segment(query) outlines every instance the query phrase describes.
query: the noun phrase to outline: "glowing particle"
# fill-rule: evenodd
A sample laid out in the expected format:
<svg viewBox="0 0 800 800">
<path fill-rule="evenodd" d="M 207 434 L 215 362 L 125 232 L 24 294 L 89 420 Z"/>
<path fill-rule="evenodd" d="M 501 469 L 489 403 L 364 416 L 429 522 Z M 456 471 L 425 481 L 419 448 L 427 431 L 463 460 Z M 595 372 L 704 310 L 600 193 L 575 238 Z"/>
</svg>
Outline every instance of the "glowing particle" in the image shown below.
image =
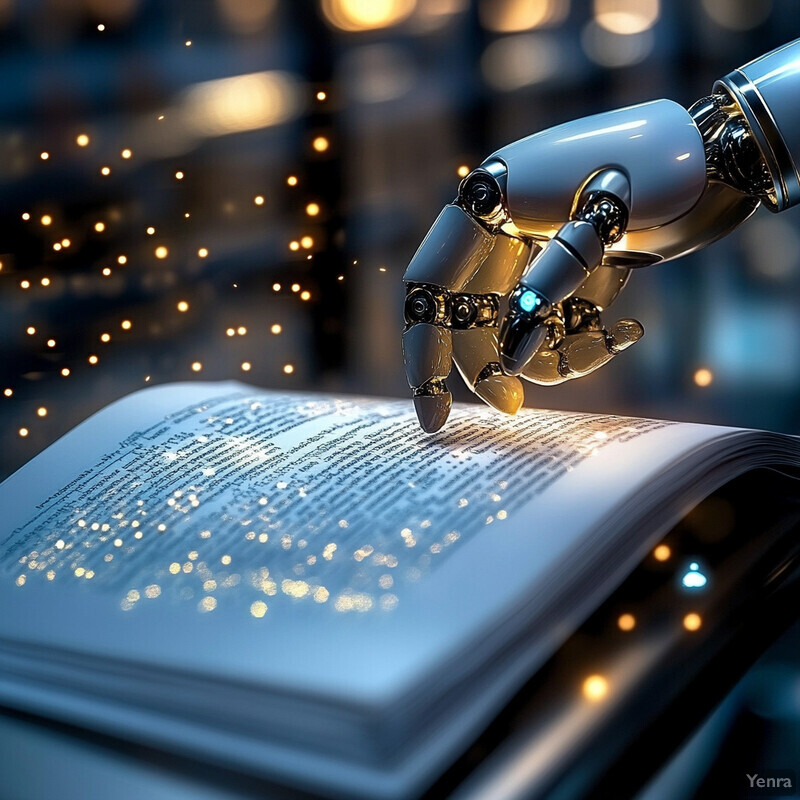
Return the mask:
<svg viewBox="0 0 800 800">
<path fill-rule="evenodd" d="M 105 31 L 105 25 L 101 23 L 97 25 L 97 30 L 101 32 Z"/>
<path fill-rule="evenodd" d="M 26 329 L 26 333 L 29 335 L 34 335 L 36 332 L 36 328 L 33 326 L 28 326 Z"/>
<path fill-rule="evenodd" d="M 181 568 L 179 563 L 177 562 L 172 562 L 169 567 L 169 572 L 174 575 L 179 573 Z"/>
<path fill-rule="evenodd" d="M 88 362 L 92 365 L 93 365 L 97 364 L 99 359 L 96 355 L 93 354 L 88 357 Z"/>
<path fill-rule="evenodd" d="M 668 560 L 671 556 L 672 552 L 669 546 L 664 544 L 660 544 L 654 549 L 653 553 L 654 557 L 657 561 L 664 562 Z"/>
<path fill-rule="evenodd" d="M 94 224 L 94 230 L 99 233 L 103 232 L 105 229 L 105 223 L 101 221 L 99 221 Z"/>
<path fill-rule="evenodd" d="M 44 277 L 40 282 L 43 286 L 49 286 L 50 284 L 50 278 L 49 278 Z M 0 269 L 2 269 L 4 265 L 0 264 Z"/>
<path fill-rule="evenodd" d="M 110 341 L 111 337 L 109 333 L 105 332 L 106 333 L 101 334 L 100 339 L 102 342 L 106 343 Z"/>
<path fill-rule="evenodd" d="M 222 556 L 220 560 L 223 565 L 230 565 L 231 561 L 231 556 L 226 554 Z"/>
<path fill-rule="evenodd" d="M 294 371 L 294 366 L 291 364 L 286 363 L 283 367 L 283 372 L 288 375 L 288 374 L 292 374 Z"/>
<path fill-rule="evenodd" d="M 251 370 L 252 366 L 250 362 L 246 361 L 245 361 L 241 363 L 241 370 L 246 372 Z"/>
<path fill-rule="evenodd" d="M 266 613 L 268 609 L 267 604 L 262 601 L 254 601 L 250 607 L 250 611 L 251 615 L 255 618 L 262 618 Z"/>
<path fill-rule="evenodd" d="M 113 545 L 118 548 L 122 547 L 123 545 L 123 540 L 120 538 L 115 538 L 113 542 Z"/>
<path fill-rule="evenodd" d="M 49 158 L 49 153 L 45 151 L 44 151 L 40 153 L 40 156 L 41 160 L 48 160 Z"/>
<path fill-rule="evenodd" d="M 296 283 L 295 283 L 291 285 L 291 291 L 295 293 L 300 291 L 300 284 Z"/>
<path fill-rule="evenodd" d="M 693 377 L 694 383 L 699 387 L 706 388 L 713 382 L 713 375 L 712 371 L 706 368 L 701 368 L 696 370 Z"/>
<path fill-rule="evenodd" d="M 127 256 L 123 254 L 124 255 L 119 255 L 117 259 L 118 264 L 123 265 L 127 263 Z"/>
<path fill-rule="evenodd" d="M 202 363 L 198 361 L 196 361 L 191 364 L 191 367 L 192 371 L 196 372 L 200 372 L 202 369 Z"/>
<path fill-rule="evenodd" d="M 62 246 L 60 242 L 55 242 L 52 247 L 54 251 L 59 252 L 62 248 Z"/>
<path fill-rule="evenodd" d="M 24 221 L 29 221 L 31 217 L 30 213 L 26 212 L 24 212 L 21 216 Z"/>
<path fill-rule="evenodd" d="M 700 571 L 699 563 L 693 561 L 689 566 L 689 570 L 684 574 L 681 580 L 684 587 L 692 589 L 696 589 L 704 587 L 708 581 L 707 577 Z"/>
<path fill-rule="evenodd" d="M 41 217 L 40 221 L 43 226 L 48 226 L 52 224 L 52 218 L 50 215 L 46 214 Z"/>
<path fill-rule="evenodd" d="M 66 377 L 70 375 L 70 369 L 66 367 L 63 367 L 60 372 L 63 377 Z"/>
<path fill-rule="evenodd" d="M 56 345 L 56 340 L 55 340 L 51 338 L 47 340 L 46 345 L 51 348 L 55 347 Z"/>
<path fill-rule="evenodd" d="M 262 206 L 265 202 L 265 198 L 261 195 L 257 195 L 254 199 L 254 204 L 258 206 Z"/>
<path fill-rule="evenodd" d="M 296 186 L 298 182 L 298 178 L 295 175 L 291 175 L 287 177 L 287 184 L 290 186 Z"/>
<path fill-rule="evenodd" d="M 37 409 L 37 415 L 40 417 L 44 417 L 46 416 L 48 412 L 46 407 L 42 406 Z"/>
<path fill-rule="evenodd" d="M 321 102 L 326 100 L 327 96 L 326 92 L 324 91 L 317 91 L 316 96 L 317 100 Z"/>
<path fill-rule="evenodd" d="M 85 133 L 80 133 L 76 138 L 76 144 L 80 147 L 85 147 L 89 145 L 90 141 L 90 137 Z"/>
<path fill-rule="evenodd" d="M 28 289 L 30 286 L 30 282 L 27 280 L 22 280 L 20 283 L 20 287 L 23 289 Z"/>
<path fill-rule="evenodd" d="M 160 121 L 164 120 L 165 116 L 164 114 L 160 114 L 162 115 L 158 115 L 157 120 Z"/>
<path fill-rule="evenodd" d="M 182 313 L 188 311 L 189 307 L 189 302 L 182 300 L 177 303 L 177 310 Z"/>
<path fill-rule="evenodd" d="M 192 40 L 186 40 L 184 44 L 185 44 L 186 47 L 190 47 L 192 44 Z"/>
<path fill-rule="evenodd" d="M 124 159 L 130 159 L 132 156 L 132 151 L 128 148 L 126 148 L 121 151 L 121 157 Z"/>
<path fill-rule="evenodd" d="M 130 320 L 126 319 L 121 321 L 121 328 L 124 330 L 130 330 L 132 326 L 132 322 Z"/>
<path fill-rule="evenodd" d="M 272 286 L 273 291 L 278 292 L 281 290 L 281 284 L 276 282 Z"/>
<path fill-rule="evenodd" d="M 226 329 L 226 335 L 229 337 L 233 337 L 236 333 L 235 329 L 231 328 L 227 328 L 229 329 Z"/>
<path fill-rule="evenodd" d="M 61 243 L 62 247 L 67 248 L 71 245 L 71 240 L 67 238 L 61 239 Z"/>
<path fill-rule="evenodd" d="M 105 277 L 111 276 L 112 272 L 111 268 L 107 267 L 106 267 L 102 269 L 102 275 Z"/>
<path fill-rule="evenodd" d="M 145 589 L 145 596 L 150 599 L 157 598 L 161 593 L 161 589 L 159 585 L 155 584 L 150 584 Z"/>
<path fill-rule="evenodd" d="M 625 631 L 629 631 L 633 630 L 636 624 L 635 617 L 629 613 L 625 613 L 620 615 L 617 621 L 617 624 L 620 630 Z"/>
<path fill-rule="evenodd" d="M 236 331 L 238 335 L 243 336 L 247 334 L 247 328 L 244 326 L 239 326 Z"/>
<path fill-rule="evenodd" d="M 590 702 L 598 702 L 602 700 L 607 696 L 609 689 L 609 685 L 607 679 L 601 675 L 596 674 L 590 676 L 585 679 L 582 685 L 582 692 L 585 699 Z"/>
<path fill-rule="evenodd" d="M 469 167 L 466 165 L 460 165 L 457 170 L 458 177 L 466 177 L 469 173 Z"/>
<path fill-rule="evenodd" d="M 165 245 L 161 245 L 156 247 L 154 252 L 157 259 L 165 259 L 168 255 L 168 249 Z"/>
<path fill-rule="evenodd" d="M 85 568 L 81 567 L 79 567 L 74 570 L 74 575 L 77 577 L 82 577 L 85 573 Z"/>
<path fill-rule="evenodd" d="M 145 232 L 149 235 L 154 235 L 156 231 L 155 227 L 152 226 L 148 226 Z"/>
<path fill-rule="evenodd" d="M 683 617 L 683 627 L 688 631 L 693 632 L 698 631 L 702 624 L 702 619 L 700 615 L 694 612 L 690 612 Z"/>
<path fill-rule="evenodd" d="M 324 136 L 316 136 L 312 143 L 313 149 L 317 152 L 321 153 L 327 151 L 329 147 L 329 140 Z"/>
<path fill-rule="evenodd" d="M 107 176 L 110 175 L 111 171 L 110 167 L 106 166 L 103 166 L 100 171 L 103 176 Z"/>
<path fill-rule="evenodd" d="M 300 246 L 299 242 L 295 240 L 294 240 L 290 242 L 288 246 L 291 251 L 295 251 L 299 250 Z"/>
<path fill-rule="evenodd" d="M 5 388 L 3 394 L 7 397 L 11 397 L 13 394 L 13 390 L 10 388 Z"/>
<path fill-rule="evenodd" d="M 18 586 L 24 586 L 25 584 L 25 577 L 24 575 L 20 575 L 15 582 Z"/>
<path fill-rule="evenodd" d="M 29 433 L 28 429 L 24 427 L 20 427 L 18 431 L 18 435 L 23 438 L 27 437 Z"/>
<path fill-rule="evenodd" d="M 181 171 L 177 171 L 174 177 L 178 180 L 182 180 L 184 177 L 184 173 Z"/>
<path fill-rule="evenodd" d="M 199 248 L 197 253 L 200 258 L 206 258 L 208 255 L 208 249 L 204 247 L 200 247 L 202 248 Z"/>
<path fill-rule="evenodd" d="M 48 570 L 46 574 L 47 580 L 51 581 L 54 580 L 56 574 L 54 570 Z"/>
<path fill-rule="evenodd" d="M 270 331 L 271 333 L 276 335 L 281 333 L 282 331 L 282 326 L 276 323 L 271 326 Z"/>
<path fill-rule="evenodd" d="M 309 249 L 313 246 L 314 242 L 313 237 L 306 235 L 301 238 L 300 241 L 301 246 L 305 249 Z"/>
<path fill-rule="evenodd" d="M 316 202 L 312 202 L 307 204 L 305 211 L 308 216 L 317 216 L 320 211 L 320 206 Z"/>
</svg>

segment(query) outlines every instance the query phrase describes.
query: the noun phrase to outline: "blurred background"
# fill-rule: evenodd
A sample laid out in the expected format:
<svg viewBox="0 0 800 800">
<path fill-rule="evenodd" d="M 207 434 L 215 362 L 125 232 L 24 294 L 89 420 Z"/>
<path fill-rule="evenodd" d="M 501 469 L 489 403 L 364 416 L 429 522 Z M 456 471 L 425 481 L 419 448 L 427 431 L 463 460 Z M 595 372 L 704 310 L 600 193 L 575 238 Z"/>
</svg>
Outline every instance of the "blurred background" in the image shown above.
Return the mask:
<svg viewBox="0 0 800 800">
<path fill-rule="evenodd" d="M 409 396 L 400 351 L 404 268 L 442 206 L 454 197 L 460 178 L 501 145 L 563 121 L 663 96 L 687 106 L 709 92 L 715 78 L 800 34 L 797 0 L 0 0 L 0 478 L 7 475 L 95 410 L 136 389 L 169 381 L 237 378 L 263 387 Z M 681 261 L 636 273 L 611 312 L 640 319 L 647 332 L 642 342 L 593 376 L 555 388 L 526 387 L 527 405 L 714 422 L 800 433 L 800 208 L 776 216 L 762 210 L 730 237 Z M 780 673 L 787 696 L 747 708 L 748 719 L 768 707 L 798 736 L 797 632 L 777 657 L 794 665 Z M 774 711 L 791 695 L 793 712 Z M 452 380 L 457 400 L 472 397 Z"/>
</svg>

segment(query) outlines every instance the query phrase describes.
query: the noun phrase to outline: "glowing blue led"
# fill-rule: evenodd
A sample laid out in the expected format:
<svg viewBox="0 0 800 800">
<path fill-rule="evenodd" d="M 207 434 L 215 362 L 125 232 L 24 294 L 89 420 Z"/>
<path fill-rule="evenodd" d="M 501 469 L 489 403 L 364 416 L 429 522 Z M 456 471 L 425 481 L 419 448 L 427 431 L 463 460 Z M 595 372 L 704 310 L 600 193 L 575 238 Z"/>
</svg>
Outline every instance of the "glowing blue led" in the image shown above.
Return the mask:
<svg viewBox="0 0 800 800">
<path fill-rule="evenodd" d="M 708 579 L 700 570 L 699 564 L 696 562 L 692 562 L 689 566 L 689 570 L 682 576 L 682 583 L 684 587 L 692 589 L 703 588 L 706 584 Z"/>
<path fill-rule="evenodd" d="M 536 306 L 540 304 L 540 299 L 535 292 L 528 290 L 519 297 L 519 304 L 523 311 L 529 312 L 533 310 Z"/>
</svg>

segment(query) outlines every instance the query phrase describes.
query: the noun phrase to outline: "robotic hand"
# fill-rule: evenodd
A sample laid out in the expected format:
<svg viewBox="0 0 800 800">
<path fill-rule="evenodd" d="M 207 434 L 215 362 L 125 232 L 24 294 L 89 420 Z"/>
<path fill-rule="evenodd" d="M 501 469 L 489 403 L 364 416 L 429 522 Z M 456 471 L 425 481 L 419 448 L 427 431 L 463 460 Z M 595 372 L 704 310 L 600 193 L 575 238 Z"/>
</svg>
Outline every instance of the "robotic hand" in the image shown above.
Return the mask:
<svg viewBox="0 0 800 800">
<path fill-rule="evenodd" d="M 405 274 L 406 293 L 403 344 L 405 367 L 420 424 L 427 433 L 440 429 L 448 417 L 452 399 L 444 383 L 454 362 L 468 386 L 489 405 L 513 415 L 523 402 L 522 377 L 539 384 L 554 384 L 591 373 L 644 335 L 640 323 L 626 318 L 606 329 L 600 316 L 624 287 L 631 269 L 673 259 L 716 241 L 746 220 L 762 202 L 775 213 L 800 202 L 800 39 L 735 70 L 714 85 L 712 94 L 687 109 L 669 100 L 658 100 L 581 119 L 540 132 L 498 150 L 461 182 L 456 200 L 445 207 L 415 254 Z"/>
</svg>

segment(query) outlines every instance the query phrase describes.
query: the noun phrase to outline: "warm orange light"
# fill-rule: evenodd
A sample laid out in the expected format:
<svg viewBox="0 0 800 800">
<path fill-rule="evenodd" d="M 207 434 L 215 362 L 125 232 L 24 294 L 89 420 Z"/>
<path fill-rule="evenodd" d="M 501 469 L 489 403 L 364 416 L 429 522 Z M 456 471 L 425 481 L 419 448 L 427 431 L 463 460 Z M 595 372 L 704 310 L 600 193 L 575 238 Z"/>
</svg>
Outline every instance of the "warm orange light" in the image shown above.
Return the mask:
<svg viewBox="0 0 800 800">
<path fill-rule="evenodd" d="M 168 256 L 168 249 L 165 245 L 161 245 L 156 247 L 154 253 L 157 258 L 163 260 Z"/>
<path fill-rule="evenodd" d="M 653 553 L 654 557 L 657 561 L 664 562 L 668 560 L 671 556 L 672 552 L 669 546 L 664 544 L 660 544 L 654 549 Z"/>
<path fill-rule="evenodd" d="M 90 355 L 88 358 L 88 362 L 92 365 L 93 365 L 97 364 L 99 359 L 96 355 Z"/>
<path fill-rule="evenodd" d="M 272 325 L 270 329 L 271 333 L 276 335 L 281 333 L 282 331 L 282 327 L 281 325 L 276 323 Z"/>
<path fill-rule="evenodd" d="M 110 167 L 106 166 L 103 166 L 100 171 L 103 176 L 107 176 L 110 175 L 111 171 Z"/>
<path fill-rule="evenodd" d="M 208 255 L 208 249 L 204 247 L 202 247 L 198 249 L 198 256 L 201 258 L 206 258 Z"/>
<path fill-rule="evenodd" d="M 301 284 L 295 283 L 291 285 L 291 291 L 294 293 L 300 291 L 300 285 Z"/>
<path fill-rule="evenodd" d="M 106 332 L 101 334 L 100 339 L 102 342 L 106 343 L 110 341 L 111 337 L 109 333 Z"/>
<path fill-rule="evenodd" d="M 177 310 L 180 312 L 184 312 L 188 311 L 189 307 L 189 303 L 184 300 L 182 300 L 177 303 Z"/>
<path fill-rule="evenodd" d="M 132 322 L 130 320 L 126 319 L 121 321 L 121 328 L 124 330 L 130 330 L 132 326 Z"/>
<path fill-rule="evenodd" d="M 342 30 L 349 31 L 363 31 L 384 28 L 396 25 L 408 18 L 413 13 L 417 4 L 416 0 L 322 0 L 322 10 L 329 23 Z"/>
<path fill-rule="evenodd" d="M 257 195 L 254 199 L 254 203 L 258 206 L 260 206 L 264 205 L 265 199 L 262 195 Z"/>
<path fill-rule="evenodd" d="M 120 265 L 123 265 L 127 263 L 127 256 L 123 255 L 119 255 L 121 256 L 118 256 L 117 261 Z"/>
<path fill-rule="evenodd" d="M 306 235 L 301 238 L 300 242 L 301 246 L 305 249 L 309 249 L 313 246 L 314 242 L 313 237 Z"/>
<path fill-rule="evenodd" d="M 698 386 L 703 388 L 709 386 L 713 381 L 713 374 L 711 370 L 706 368 L 701 368 L 696 370 L 693 377 L 694 383 Z"/>
<path fill-rule="evenodd" d="M 290 242 L 288 246 L 291 251 L 295 251 L 299 250 L 300 246 L 299 242 L 295 240 L 294 240 Z"/>
<path fill-rule="evenodd" d="M 23 438 L 27 437 L 29 433 L 28 429 L 24 427 L 21 427 L 18 431 L 18 435 Z"/>
<path fill-rule="evenodd" d="M 633 630 L 636 624 L 636 619 L 631 613 L 625 613 L 620 615 L 617 621 L 618 627 L 623 631 L 629 631 Z"/>
<path fill-rule="evenodd" d="M 272 286 L 273 291 L 278 292 L 281 290 L 281 284 L 276 282 Z"/>
<path fill-rule="evenodd" d="M 86 147 L 90 142 L 90 137 L 85 133 L 80 133 L 76 138 L 76 142 L 79 147 Z"/>
<path fill-rule="evenodd" d="M 327 151 L 330 144 L 328 139 L 324 136 L 316 136 L 312 143 L 313 149 L 317 152 L 321 153 Z"/>
<path fill-rule="evenodd" d="M 101 221 L 99 221 L 94 224 L 94 230 L 99 233 L 103 232 L 105 229 L 105 223 Z"/>
<path fill-rule="evenodd" d="M 694 612 L 692 612 L 685 615 L 683 619 L 683 626 L 687 631 L 694 632 L 700 629 L 702 625 L 702 619 L 700 615 Z"/>
<path fill-rule="evenodd" d="M 285 364 L 283 368 L 283 372 L 288 375 L 288 374 L 292 374 L 294 371 L 294 366 L 291 364 Z"/>
<path fill-rule="evenodd" d="M 623 35 L 629 35 L 642 33 L 652 27 L 658 19 L 660 14 L 660 0 L 594 0 L 594 13 L 598 25 L 612 33 Z"/>
<path fill-rule="evenodd" d="M 317 216 L 320 211 L 320 206 L 316 202 L 312 202 L 306 205 L 306 213 L 310 216 Z"/>
<path fill-rule="evenodd" d="M 200 372 L 202 369 L 202 363 L 198 361 L 196 361 L 191 364 L 191 367 L 192 371 L 196 372 Z"/>
<path fill-rule="evenodd" d="M 45 151 L 40 153 L 40 158 L 43 160 L 48 160 L 49 158 L 49 153 Z"/>
<path fill-rule="evenodd" d="M 130 149 L 126 148 L 121 151 L 121 157 L 124 159 L 130 159 L 132 156 L 132 152 Z"/>
<path fill-rule="evenodd" d="M 65 367 L 61 369 L 61 375 L 65 377 L 69 376 L 70 372 L 70 368 Z"/>
<path fill-rule="evenodd" d="M 308 301 L 311 297 L 311 293 L 307 290 L 305 290 L 300 293 L 300 299 L 304 301 Z"/>
<path fill-rule="evenodd" d="M 287 179 L 287 184 L 290 186 L 296 186 L 298 183 L 298 179 L 295 175 L 290 175 Z"/>
<path fill-rule="evenodd" d="M 245 361 L 241 363 L 241 370 L 246 372 L 250 371 L 252 366 L 250 362 L 246 361 Z"/>
<path fill-rule="evenodd" d="M 42 406 L 37 409 L 37 415 L 40 417 L 44 417 L 48 414 L 47 408 Z"/>
<path fill-rule="evenodd" d="M 457 173 L 459 177 L 466 177 L 469 173 L 469 167 L 466 165 L 462 165 L 457 168 Z"/>
<path fill-rule="evenodd" d="M 582 692 L 585 699 L 590 702 L 600 702 L 608 695 L 609 687 L 607 679 L 601 675 L 596 674 L 590 676 L 585 679 L 582 685 Z"/>
<path fill-rule="evenodd" d="M 49 226 L 52 222 L 52 217 L 46 214 L 41 217 L 41 224 L 45 226 Z"/>
<path fill-rule="evenodd" d="M 177 171 L 175 174 L 175 178 L 178 180 L 182 180 L 184 177 L 184 173 L 181 171 Z"/>
</svg>

